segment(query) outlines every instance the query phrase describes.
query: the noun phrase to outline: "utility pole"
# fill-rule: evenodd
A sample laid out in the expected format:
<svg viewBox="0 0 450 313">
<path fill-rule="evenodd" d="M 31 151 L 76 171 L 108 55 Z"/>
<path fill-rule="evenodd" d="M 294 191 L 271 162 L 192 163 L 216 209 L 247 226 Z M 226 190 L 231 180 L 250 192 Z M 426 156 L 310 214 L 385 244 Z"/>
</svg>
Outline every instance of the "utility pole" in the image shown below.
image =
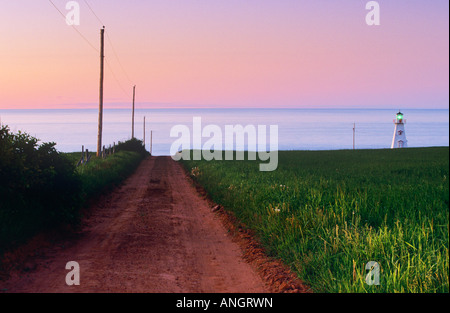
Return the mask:
<svg viewBox="0 0 450 313">
<path fill-rule="evenodd" d="M 150 144 L 150 155 L 152 155 L 152 132 L 151 130 Z"/>
<path fill-rule="evenodd" d="M 101 46 L 100 53 L 100 77 L 99 98 L 99 109 L 98 128 L 97 149 L 97 156 L 100 156 L 102 149 L 102 135 L 103 113 L 103 87 L 104 65 L 104 32 L 105 28 L 104 25 L 101 31 L 101 43 L 100 41 Z"/>
<path fill-rule="evenodd" d="M 146 124 L 145 119 L 146 121 L 146 117 L 144 115 L 143 124 L 143 139 L 144 148 L 145 150 L 146 135 L 145 137 L 146 133 L 146 129 L 145 131 Z"/>
<path fill-rule="evenodd" d="M 132 111 L 132 140 L 134 137 L 134 120 L 135 104 L 135 87 L 137 86 L 133 86 L 133 94 Z"/>
<path fill-rule="evenodd" d="M 355 150 L 355 127 L 356 127 L 354 122 L 353 129 L 353 150 Z"/>
</svg>

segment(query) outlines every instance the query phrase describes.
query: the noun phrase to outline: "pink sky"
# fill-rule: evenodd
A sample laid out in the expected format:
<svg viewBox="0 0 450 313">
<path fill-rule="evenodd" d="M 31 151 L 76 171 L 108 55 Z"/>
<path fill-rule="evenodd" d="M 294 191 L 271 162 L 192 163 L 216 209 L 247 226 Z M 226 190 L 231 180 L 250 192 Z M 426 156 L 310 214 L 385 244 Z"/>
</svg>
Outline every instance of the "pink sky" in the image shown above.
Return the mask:
<svg viewBox="0 0 450 313">
<path fill-rule="evenodd" d="M 106 57 L 104 94 L 105 108 L 129 107 L 132 97 L 132 85 L 136 85 L 136 106 L 143 108 L 180 107 L 296 107 L 449 108 L 449 5 L 447 0 L 378 0 L 381 8 L 381 26 L 369 26 L 365 22 L 367 1 L 355 0 L 330 1 L 322 0 L 238 0 L 182 0 L 176 1 L 130 0 L 126 1 L 87 0 L 106 27 L 105 53 Z M 48 0 L 3 0 L 0 7 L 0 109 L 33 108 L 96 108 L 98 104 L 99 72 L 99 54 L 73 30 Z M 101 25 L 83 0 L 79 0 L 81 11 L 81 22 L 77 29 L 98 49 Z M 53 0 L 56 6 L 66 15 L 66 0 Z M 111 42 L 120 62 L 114 54 Z"/>
</svg>

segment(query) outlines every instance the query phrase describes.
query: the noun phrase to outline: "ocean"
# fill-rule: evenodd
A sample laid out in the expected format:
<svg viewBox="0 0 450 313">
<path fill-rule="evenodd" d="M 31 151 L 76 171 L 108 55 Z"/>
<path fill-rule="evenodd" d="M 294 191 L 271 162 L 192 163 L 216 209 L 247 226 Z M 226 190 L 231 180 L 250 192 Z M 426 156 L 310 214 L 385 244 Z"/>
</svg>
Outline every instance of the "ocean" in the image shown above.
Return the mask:
<svg viewBox="0 0 450 313">
<path fill-rule="evenodd" d="M 170 138 L 170 130 L 176 125 L 184 125 L 193 130 L 193 117 L 200 117 L 203 127 L 211 124 L 219 126 L 223 131 L 226 125 L 255 125 L 266 125 L 268 134 L 270 125 L 278 125 L 278 150 L 336 150 L 353 148 L 353 127 L 355 123 L 355 149 L 377 149 L 390 148 L 394 130 L 393 121 L 398 110 L 378 109 L 135 109 L 135 138 L 143 139 L 143 120 L 146 116 L 146 148 L 150 151 L 150 139 L 152 143 L 152 155 L 170 155 L 170 147 L 178 137 Z M 43 109 L 41 110 L 0 110 L 0 120 L 3 125 L 8 125 L 12 132 L 22 131 L 36 137 L 42 142 L 55 142 L 58 150 L 62 152 L 70 152 L 81 151 L 82 145 L 91 151 L 96 151 L 97 139 L 98 109 Z M 402 111 L 406 120 L 405 130 L 409 147 L 449 146 L 449 109 L 406 109 Z M 103 115 L 103 144 L 107 146 L 131 138 L 131 109 L 105 109 Z M 190 139 L 191 147 L 197 148 Z M 203 138 L 202 144 L 209 139 Z"/>
</svg>

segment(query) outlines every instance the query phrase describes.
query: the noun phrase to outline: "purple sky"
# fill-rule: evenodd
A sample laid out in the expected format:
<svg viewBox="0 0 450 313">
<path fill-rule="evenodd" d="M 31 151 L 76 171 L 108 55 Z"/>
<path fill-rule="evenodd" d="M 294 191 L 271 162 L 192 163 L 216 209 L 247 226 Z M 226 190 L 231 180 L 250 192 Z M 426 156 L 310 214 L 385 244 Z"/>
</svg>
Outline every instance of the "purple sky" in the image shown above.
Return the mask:
<svg viewBox="0 0 450 313">
<path fill-rule="evenodd" d="M 445 108 L 449 108 L 449 2 L 442 0 L 411 0 L 379 1 L 381 26 L 368 26 L 365 21 L 367 1 L 355 0 L 291 0 L 238 0 L 169 1 L 137 0 L 122 1 L 102 0 L 87 0 L 88 3 L 106 27 L 105 107 L 124 107 L 131 101 L 132 85 L 137 85 L 136 99 L 141 107 L 270 107 Z M 0 108 L 72 108 L 96 107 L 98 99 L 99 61 L 98 47 L 101 24 L 89 9 L 85 1 L 80 0 L 80 25 L 75 27 L 89 43 L 67 24 L 59 12 L 46 0 L 2 0 L 0 11 Z M 68 14 L 65 0 L 52 0 L 63 14 Z"/>
</svg>

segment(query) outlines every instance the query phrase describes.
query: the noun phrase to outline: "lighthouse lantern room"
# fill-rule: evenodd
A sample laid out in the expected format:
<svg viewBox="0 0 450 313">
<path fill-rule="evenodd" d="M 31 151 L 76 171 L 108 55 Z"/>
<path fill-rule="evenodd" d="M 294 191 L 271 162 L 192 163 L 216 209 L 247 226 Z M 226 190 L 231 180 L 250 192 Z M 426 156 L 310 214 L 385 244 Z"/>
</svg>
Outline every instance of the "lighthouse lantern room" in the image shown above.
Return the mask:
<svg viewBox="0 0 450 313">
<path fill-rule="evenodd" d="M 403 113 L 399 111 L 396 116 L 394 120 L 395 127 L 394 132 L 391 148 L 403 148 L 407 147 L 407 142 L 405 130 L 405 126 L 406 121 L 403 117 Z"/>
</svg>

